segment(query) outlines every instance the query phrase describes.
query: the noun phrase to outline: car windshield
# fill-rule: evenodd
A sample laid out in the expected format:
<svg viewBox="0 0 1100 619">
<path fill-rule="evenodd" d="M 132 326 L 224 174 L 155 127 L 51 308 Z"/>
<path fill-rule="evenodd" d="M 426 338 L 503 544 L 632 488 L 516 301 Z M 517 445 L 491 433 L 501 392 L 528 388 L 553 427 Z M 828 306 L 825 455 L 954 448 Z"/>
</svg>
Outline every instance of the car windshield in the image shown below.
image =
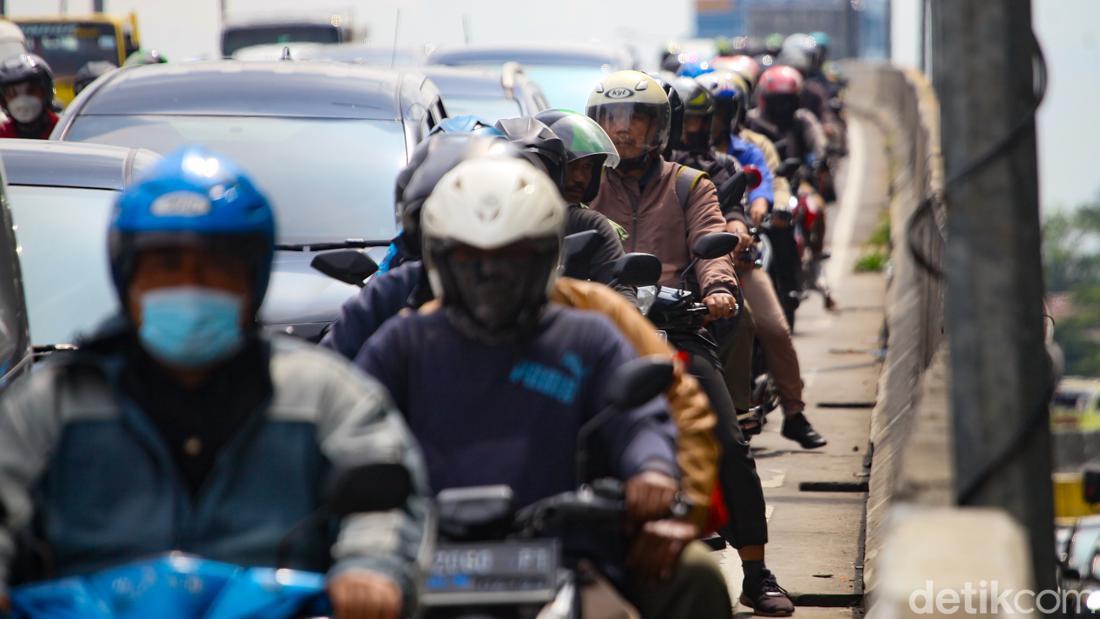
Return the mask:
<svg viewBox="0 0 1100 619">
<path fill-rule="evenodd" d="M 444 93 L 443 98 L 444 106 L 449 116 L 475 115 L 492 123 L 504 118 L 513 118 L 521 115 L 522 111 L 517 101 L 501 97 L 487 97 L 449 96 Z"/>
<path fill-rule="evenodd" d="M 8 194 L 17 236 L 32 344 L 36 346 L 73 343 L 78 335 L 88 333 L 117 310 L 118 304 L 109 273 L 106 244 L 108 223 L 117 191 L 109 190 L 30 186 L 9 186 Z"/>
<path fill-rule="evenodd" d="M 525 74 L 540 86 L 551 107 L 556 108 L 564 108 L 584 112 L 590 93 L 610 70 L 598 67 L 554 66 L 535 66 L 524 67 Z"/>
<path fill-rule="evenodd" d="M 389 239 L 397 233 L 392 191 L 395 177 L 406 162 L 405 138 L 401 122 L 387 120 L 319 119 L 248 117 L 173 116 L 161 115 L 129 116 L 86 115 L 78 117 L 65 139 L 148 149 L 164 154 L 184 144 L 200 144 L 233 159 L 247 170 L 275 207 L 280 243 L 337 242 L 348 238 Z"/>
<path fill-rule="evenodd" d="M 1052 407 L 1078 411 L 1082 411 L 1087 409 L 1089 398 L 1089 394 L 1084 392 L 1066 391 L 1060 391 L 1054 395 L 1052 402 Z"/>
<path fill-rule="evenodd" d="M 340 41 L 340 33 L 338 28 L 330 25 L 273 25 L 265 26 L 233 28 L 226 31 L 223 37 L 223 52 L 224 56 L 230 56 L 242 48 L 256 45 L 310 42 L 317 43 L 336 43 Z"/>
<path fill-rule="evenodd" d="M 116 65 L 120 64 L 116 27 L 107 23 L 81 22 L 24 22 L 19 25 L 23 29 L 26 39 L 26 44 L 29 51 L 42 57 L 49 65 L 55 75 L 66 76 L 74 75 L 86 62 L 103 61 Z"/>
</svg>

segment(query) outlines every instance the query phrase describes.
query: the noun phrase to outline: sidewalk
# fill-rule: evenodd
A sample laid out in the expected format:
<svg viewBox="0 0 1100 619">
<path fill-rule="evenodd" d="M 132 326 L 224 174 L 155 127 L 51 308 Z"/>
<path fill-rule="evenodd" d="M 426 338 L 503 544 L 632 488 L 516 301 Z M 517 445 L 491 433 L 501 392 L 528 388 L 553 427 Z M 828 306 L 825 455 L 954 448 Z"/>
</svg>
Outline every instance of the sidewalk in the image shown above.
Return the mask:
<svg viewBox="0 0 1100 619">
<path fill-rule="evenodd" d="M 830 443 L 821 450 L 805 451 L 780 435 L 781 411 L 772 412 L 763 433 L 751 441 L 768 505 L 769 537 L 767 564 L 794 599 L 799 617 L 851 617 L 862 596 L 862 539 L 866 486 L 865 465 L 871 412 L 874 405 L 880 365 L 877 355 L 882 324 L 885 283 L 883 274 L 854 274 L 853 267 L 887 203 L 888 180 L 883 138 L 877 127 L 854 116 L 849 127 L 851 153 L 837 183 L 841 190 L 840 204 L 828 210 L 831 258 L 827 273 L 839 306 L 836 312 L 825 313 L 819 296 L 811 296 L 797 312 L 795 342 L 802 367 L 808 418 Z M 742 574 L 736 552 L 729 548 L 717 554 L 735 598 L 739 597 Z M 739 605 L 738 613 L 752 612 Z"/>
</svg>

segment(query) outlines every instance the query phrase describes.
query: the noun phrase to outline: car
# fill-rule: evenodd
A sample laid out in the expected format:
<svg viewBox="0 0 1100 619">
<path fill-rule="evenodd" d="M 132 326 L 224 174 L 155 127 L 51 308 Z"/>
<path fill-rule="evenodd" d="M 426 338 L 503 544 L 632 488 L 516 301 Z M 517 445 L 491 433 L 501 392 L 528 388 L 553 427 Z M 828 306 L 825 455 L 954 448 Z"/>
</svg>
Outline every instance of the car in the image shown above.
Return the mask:
<svg viewBox="0 0 1100 619">
<path fill-rule="evenodd" d="M 355 292 L 351 286 L 320 275 L 309 266 L 318 251 L 343 247 L 372 249 L 373 260 L 380 261 L 398 226 L 393 201 L 393 183 L 417 143 L 445 116 L 438 90 L 422 73 L 334 63 L 294 62 L 249 62 L 228 60 L 124 68 L 91 84 L 61 118 L 50 139 L 146 148 L 162 154 L 188 143 L 198 143 L 235 160 L 247 170 L 272 202 L 278 222 L 280 249 L 270 291 L 260 314 L 265 324 L 283 327 L 290 333 L 316 340 L 338 315 L 340 304 Z"/>
<path fill-rule="evenodd" d="M 239 49 L 231 57 L 236 60 L 269 61 L 281 59 L 285 51 L 289 48 L 291 58 L 295 60 L 324 60 L 384 67 L 409 67 L 422 65 L 425 57 L 424 49 L 382 47 L 360 43 L 338 43 L 334 44 L 314 43 L 278 43 L 249 46 Z"/>
<path fill-rule="evenodd" d="M 323 19 L 315 18 L 272 18 L 230 21 L 222 28 L 221 47 L 223 57 L 231 57 L 240 49 L 251 46 L 265 44 L 306 43 L 334 44 L 353 40 L 353 32 L 338 14 Z"/>
<path fill-rule="evenodd" d="M 501 119 L 519 116 L 532 116 L 551 107 L 538 85 L 526 76 L 522 67 L 515 63 L 506 63 L 497 69 L 471 69 L 440 66 L 426 66 L 421 69 L 430 80 L 439 88 L 445 109 L 450 116 L 476 115 L 483 118 L 491 123 Z"/>
<path fill-rule="evenodd" d="M 559 44 L 533 45 L 484 45 L 435 50 L 427 58 L 427 64 L 469 67 L 496 67 L 508 62 L 516 62 L 524 66 L 527 77 L 538 83 L 552 107 L 583 110 L 592 89 L 606 73 L 636 67 L 633 58 L 627 50 L 614 47 L 589 44 Z"/>
<path fill-rule="evenodd" d="M 16 379 L 28 372 L 34 359 L 27 314 L 27 306 L 19 257 L 19 253 L 6 182 L 8 174 L 0 164 L 0 391 Z M 0 140 L 12 142 L 17 140 Z"/>
<path fill-rule="evenodd" d="M 159 159 L 157 154 L 145 150 L 85 144 L 71 144 L 34 140 L 0 139 L 0 156 L 5 172 L 7 202 L 19 245 L 19 252 L 30 332 L 30 341 L 38 355 L 72 347 L 118 311 L 118 299 L 110 278 L 106 247 L 108 223 L 118 192 Z M 7 301 L 7 277 L 0 274 L 0 297 Z M 12 267 L 4 259 L 0 273 Z M 6 238 L 0 233 L 0 248 Z"/>
</svg>

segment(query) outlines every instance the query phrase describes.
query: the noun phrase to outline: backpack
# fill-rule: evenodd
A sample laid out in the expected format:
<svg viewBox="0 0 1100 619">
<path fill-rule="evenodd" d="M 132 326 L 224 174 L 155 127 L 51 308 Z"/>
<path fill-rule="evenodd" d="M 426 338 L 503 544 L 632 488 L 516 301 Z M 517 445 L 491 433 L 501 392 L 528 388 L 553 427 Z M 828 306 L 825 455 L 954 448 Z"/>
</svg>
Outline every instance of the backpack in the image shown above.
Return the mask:
<svg viewBox="0 0 1100 619">
<path fill-rule="evenodd" d="M 680 203 L 682 210 L 687 210 L 691 195 L 701 180 L 708 177 L 708 173 L 683 165 L 679 165 L 676 172 L 675 185 L 675 192 Z"/>
</svg>

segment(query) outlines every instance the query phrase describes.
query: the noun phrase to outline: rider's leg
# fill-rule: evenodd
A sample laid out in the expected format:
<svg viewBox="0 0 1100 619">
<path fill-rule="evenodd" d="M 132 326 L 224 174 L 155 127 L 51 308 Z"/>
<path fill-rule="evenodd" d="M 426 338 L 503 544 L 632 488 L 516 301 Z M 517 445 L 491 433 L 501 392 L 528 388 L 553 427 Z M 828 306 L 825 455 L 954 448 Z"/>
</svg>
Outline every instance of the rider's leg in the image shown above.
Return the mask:
<svg viewBox="0 0 1100 619">
<path fill-rule="evenodd" d="M 729 523 L 718 533 L 732 546 L 738 550 L 744 573 L 742 603 L 754 608 L 758 615 L 785 616 L 793 614 L 793 604 L 764 565 L 764 548 L 767 541 L 767 524 L 762 487 L 750 449 L 735 421 L 733 405 L 720 372 L 705 355 L 692 354 L 690 371 L 699 381 L 717 414 L 716 435 L 722 448 L 719 470 L 719 482 L 729 514 Z"/>
<path fill-rule="evenodd" d="M 750 311 L 747 306 L 742 308 L 742 313 L 737 319 L 735 327 L 720 340 L 719 356 L 722 362 L 723 374 L 727 390 L 735 407 L 739 425 L 748 437 L 760 432 L 762 421 L 752 408 L 753 346 L 755 335 Z"/>
<path fill-rule="evenodd" d="M 711 558 L 708 548 L 700 542 L 693 542 L 683 549 L 677 566 L 669 580 L 656 583 L 633 581 L 628 586 L 627 596 L 645 619 L 724 619 L 732 617 L 732 603 L 724 576 L 716 562 Z"/>
<path fill-rule="evenodd" d="M 799 361 L 783 311 L 767 274 L 759 270 L 742 273 L 741 284 L 746 303 L 752 308 L 757 333 L 767 361 L 768 370 L 776 384 L 784 414 L 784 436 L 797 441 L 805 448 L 823 447 L 827 442 L 811 427 L 804 414 L 803 385 Z"/>
</svg>

